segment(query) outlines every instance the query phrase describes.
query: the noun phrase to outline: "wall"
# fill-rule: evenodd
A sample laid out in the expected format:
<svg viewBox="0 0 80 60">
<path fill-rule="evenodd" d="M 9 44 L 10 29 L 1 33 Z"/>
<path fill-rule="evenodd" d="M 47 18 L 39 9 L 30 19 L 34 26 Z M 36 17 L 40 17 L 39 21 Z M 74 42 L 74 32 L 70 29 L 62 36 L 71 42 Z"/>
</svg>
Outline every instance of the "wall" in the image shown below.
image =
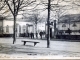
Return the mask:
<svg viewBox="0 0 80 60">
<path fill-rule="evenodd" d="M 34 31 L 33 27 L 28 27 L 28 25 L 32 25 L 32 24 L 28 22 L 16 21 L 16 34 L 17 32 L 16 36 L 20 36 L 18 35 L 21 34 L 29 32 Z M 13 21 L 8 20 L 4 20 L 3 22 L 3 26 L 4 34 L 13 34 L 13 29 L 14 25 L 13 27 Z M 6 32 L 6 28 L 8 24 L 9 28 L 9 32 Z M 20 29 L 20 27 L 21 27 L 21 28 Z"/>
<path fill-rule="evenodd" d="M 56 27 L 60 30 L 67 30 L 69 28 L 69 24 L 65 23 L 67 24 L 63 23 L 59 23 L 58 27 Z M 76 22 L 75 24 L 77 25 L 74 27 L 73 26 L 74 23 L 70 23 L 70 29 L 74 31 L 76 30 L 80 30 L 80 22 Z M 78 32 L 72 32 L 71 35 L 80 35 L 80 33 Z M 67 27 L 62 27 L 63 24 L 67 25 L 65 26 Z M 66 32 L 65 34 L 67 34 Z"/>
<path fill-rule="evenodd" d="M 13 21 L 9 21 L 5 20 L 3 22 L 3 26 L 4 34 L 13 34 Z M 7 24 L 9 27 L 9 32 L 6 32 L 6 28 Z"/>
</svg>

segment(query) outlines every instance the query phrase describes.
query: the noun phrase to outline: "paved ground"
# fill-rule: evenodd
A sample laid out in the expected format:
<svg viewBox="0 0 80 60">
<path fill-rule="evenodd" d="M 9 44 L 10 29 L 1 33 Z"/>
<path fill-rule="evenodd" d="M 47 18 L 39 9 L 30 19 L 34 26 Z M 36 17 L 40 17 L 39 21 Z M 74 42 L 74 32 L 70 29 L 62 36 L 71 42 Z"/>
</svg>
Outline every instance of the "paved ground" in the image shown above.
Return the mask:
<svg viewBox="0 0 80 60">
<path fill-rule="evenodd" d="M 56 41 L 56 38 L 54 41 L 54 39 L 50 41 L 50 48 L 45 48 L 47 47 L 47 43 L 46 40 L 35 39 L 23 38 L 17 38 L 16 43 L 14 44 L 12 44 L 13 39 L 11 38 L 0 38 L 0 54 L 5 54 L 9 55 L 10 56 L 14 56 L 12 55 L 16 56 L 16 55 L 20 57 L 21 56 L 28 56 L 26 55 L 31 56 L 37 56 L 35 55 L 43 56 L 52 55 L 50 56 L 55 56 L 70 57 L 80 57 L 80 42 L 76 42 L 66 41 L 58 41 L 60 40 Z M 24 47 L 23 44 L 21 41 L 23 40 L 32 41 L 37 41 L 41 43 L 38 43 L 34 48 L 34 44 L 32 43 L 27 43 Z M 2 59 L 2 55 L 0 56 Z"/>
</svg>

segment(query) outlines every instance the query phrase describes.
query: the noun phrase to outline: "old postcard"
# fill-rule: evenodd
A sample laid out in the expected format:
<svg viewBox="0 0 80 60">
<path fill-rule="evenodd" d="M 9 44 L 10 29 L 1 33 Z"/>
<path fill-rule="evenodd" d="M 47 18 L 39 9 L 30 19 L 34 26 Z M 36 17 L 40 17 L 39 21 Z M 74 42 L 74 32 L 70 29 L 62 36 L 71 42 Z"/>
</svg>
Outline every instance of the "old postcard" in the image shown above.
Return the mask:
<svg viewBox="0 0 80 60">
<path fill-rule="evenodd" d="M 0 59 L 80 59 L 80 0 L 0 0 Z"/>
</svg>

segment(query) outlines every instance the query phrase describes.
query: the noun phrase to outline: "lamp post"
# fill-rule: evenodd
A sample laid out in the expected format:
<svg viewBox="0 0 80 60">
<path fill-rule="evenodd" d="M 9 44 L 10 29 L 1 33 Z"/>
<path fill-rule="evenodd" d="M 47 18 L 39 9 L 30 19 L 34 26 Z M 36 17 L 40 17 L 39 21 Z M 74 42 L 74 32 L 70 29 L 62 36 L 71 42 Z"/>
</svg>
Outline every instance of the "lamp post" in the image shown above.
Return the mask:
<svg viewBox="0 0 80 60">
<path fill-rule="evenodd" d="M 77 26 L 75 23 L 75 21 L 73 25 L 74 29 L 75 30 L 75 26 L 76 28 Z M 74 30 L 74 33 L 76 32 Z"/>
<path fill-rule="evenodd" d="M 69 15 L 69 26 L 68 30 L 69 36 L 69 41 L 70 39 L 70 34 L 71 32 L 70 27 L 71 17 Z"/>
<path fill-rule="evenodd" d="M 66 24 L 64 24 L 62 25 L 63 29 L 63 33 L 65 30 Z"/>
</svg>

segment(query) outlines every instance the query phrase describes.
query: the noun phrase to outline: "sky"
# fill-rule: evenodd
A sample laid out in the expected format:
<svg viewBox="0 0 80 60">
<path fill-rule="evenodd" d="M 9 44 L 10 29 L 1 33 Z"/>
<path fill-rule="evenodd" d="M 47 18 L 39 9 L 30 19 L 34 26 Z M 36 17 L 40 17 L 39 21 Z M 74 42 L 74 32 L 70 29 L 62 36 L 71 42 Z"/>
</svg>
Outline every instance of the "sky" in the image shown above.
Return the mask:
<svg viewBox="0 0 80 60">
<path fill-rule="evenodd" d="M 64 13 L 63 16 L 64 14 L 79 14 L 80 13 L 80 6 L 77 6 L 76 4 L 79 4 L 80 1 L 79 0 L 51 0 L 51 18 L 50 19 L 55 20 L 57 16 L 57 14 L 55 10 L 60 9 L 60 11 L 58 11 L 59 13 L 62 14 L 60 13 L 63 10 L 67 12 Z M 31 10 L 38 10 L 39 14 L 41 18 L 44 18 L 45 21 L 47 19 L 47 9 L 46 8 L 47 8 L 47 4 L 44 5 L 43 3 L 47 3 L 48 0 L 36 0 L 37 2 L 34 3 L 30 5 L 28 7 L 23 8 L 24 11 L 21 11 L 18 13 L 19 15 L 17 16 L 17 18 L 24 18 L 24 16 L 22 14 L 24 14 L 26 17 L 27 18 L 28 14 L 33 14 L 33 11 L 31 11 Z M 4 11 L 6 11 L 6 13 L 5 14 L 3 14 L 5 16 L 9 15 L 12 18 L 11 16 L 12 16 L 11 12 L 7 12 L 7 11 L 10 11 L 8 10 L 8 7 L 4 8 L 4 10 L 2 10 L 2 12 L 0 12 L 1 15 Z M 75 2 L 75 5 L 73 4 L 73 1 L 77 1 Z M 36 6 L 36 4 L 39 4 Z M 66 7 L 63 7 L 63 6 L 66 6 Z M 31 10 L 28 9 L 31 9 Z M 59 4 L 57 5 L 57 4 Z M 34 7 L 36 7 L 34 8 Z M 26 0 L 25 0 L 26 1 Z M 41 10 L 40 10 L 41 9 Z M 7 11 L 6 11 L 7 10 Z M 36 12 L 36 11 L 35 11 Z M 62 13 L 63 13 L 63 12 Z"/>
<path fill-rule="evenodd" d="M 52 18 L 53 20 L 56 19 L 55 15 L 57 15 L 55 10 L 54 12 L 53 10 L 57 9 L 60 9 L 66 11 L 65 15 L 66 14 L 78 14 L 80 13 L 80 7 L 76 5 L 73 4 L 73 1 L 77 1 L 78 0 L 64 0 L 66 1 L 59 0 L 59 3 L 58 0 L 54 0 L 54 1 L 51 0 L 51 8 L 52 9 L 54 9 L 52 10 L 51 9 L 51 20 Z M 41 4 L 37 6 L 34 4 L 33 6 L 29 6 L 27 9 L 31 9 L 36 6 L 36 8 L 34 9 L 40 9 L 47 8 L 47 6 L 45 6 L 45 5 L 40 3 Z M 40 16 L 46 18 L 47 16 L 47 9 L 45 10 L 40 12 Z M 59 7 L 56 7 L 56 5 L 52 5 L 53 4 L 57 4 L 58 1 L 58 5 Z M 47 3 L 47 1 L 45 0 L 42 1 L 42 0 L 41 1 L 45 3 Z M 41 2 L 37 0 L 37 4 L 39 4 L 39 2 Z M 25 13 L 28 11 L 26 9 Z M 62 6 L 67 6 L 65 7 L 61 7 Z M 61 12 L 60 10 L 59 12 Z M 44 1 L 45 1 L 46 2 L 44 2 Z M 78 2 L 76 2 L 76 3 L 77 3 Z M 79 5 L 79 2 L 78 3 Z M 29 13 L 30 13 L 30 12 L 29 11 Z M 63 12 L 62 11 L 62 13 L 63 13 Z M 73 13 L 73 12 L 74 12 L 75 13 Z"/>
</svg>

